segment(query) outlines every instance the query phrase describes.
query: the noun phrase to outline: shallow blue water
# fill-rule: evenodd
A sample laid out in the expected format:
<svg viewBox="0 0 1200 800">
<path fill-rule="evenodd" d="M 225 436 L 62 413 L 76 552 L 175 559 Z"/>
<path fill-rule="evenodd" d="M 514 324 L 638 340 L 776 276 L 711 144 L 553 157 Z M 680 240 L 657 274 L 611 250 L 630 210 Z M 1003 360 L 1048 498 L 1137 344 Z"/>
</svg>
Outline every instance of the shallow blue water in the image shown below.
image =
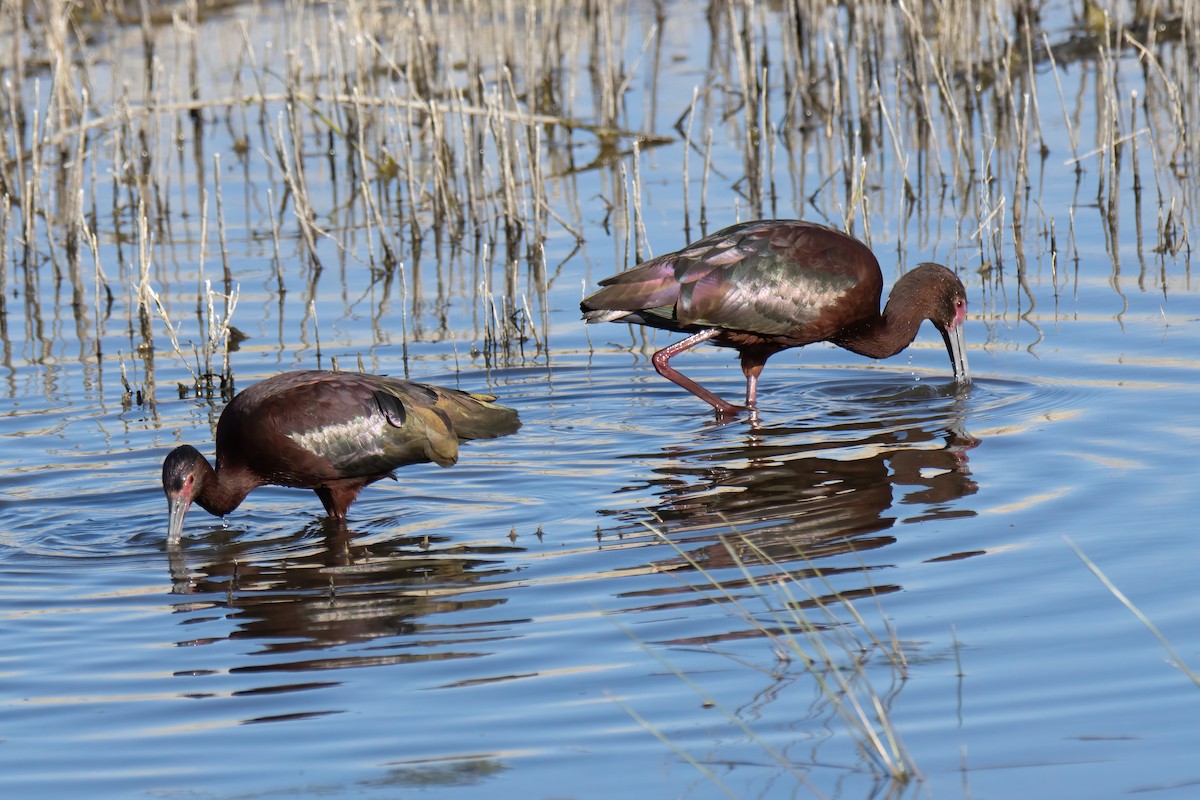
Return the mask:
<svg viewBox="0 0 1200 800">
<path fill-rule="evenodd" d="M 280 300 L 257 198 L 238 213 L 232 257 L 241 292 L 233 323 L 250 336 L 231 357 L 239 387 L 284 369 L 340 364 L 496 394 L 522 414 L 518 435 L 466 445 L 456 467 L 415 466 L 362 492 L 347 532 L 327 525 L 311 492 L 263 487 L 224 522 L 192 510 L 180 546 L 166 546 L 160 459 L 179 442 L 207 451 L 222 401 L 177 396 L 190 374 L 157 325 L 154 361 L 140 358 L 124 288 L 111 315 L 76 325 L 67 294 L 42 281 L 40 315 L 9 299 L 0 415 L 0 785 L 6 797 L 396 797 L 422 792 L 447 797 L 773 796 L 1189 797 L 1200 777 L 1194 709 L 1200 690 L 1073 551 L 1075 544 L 1156 624 L 1185 662 L 1200 665 L 1193 610 L 1199 299 L 1186 250 L 1139 275 L 1129 213 L 1121 215 L 1123 271 L 1117 274 L 1094 208 L 1075 216 L 1078 263 L 1050 268 L 1043 237 L 1029 247 L 1028 296 L 1009 269 L 999 278 L 977 274 L 979 241 L 959 241 L 948 214 L 910 223 L 908 262 L 941 257 L 968 283 L 971 387 L 953 388 L 941 342 L 930 328 L 901 356 L 875 363 L 823 344 L 775 356 L 762 377 L 758 415 L 718 424 L 704 405 L 654 374 L 648 356 L 670 336 L 578 323 L 579 292 L 621 266 L 624 248 L 598 200 L 615 176 L 583 174 L 563 204 L 583 201 L 584 245 L 558 231 L 546 238 L 551 290 L 529 304 L 549 347 L 487 351 L 477 271 L 503 275 L 494 257 L 428 253 L 389 284 L 325 241 L 326 268 L 314 284 L 293 253 Z M 922 780 L 890 784 L 846 721 L 796 649 L 812 655 L 817 641 L 829 648 L 857 698 L 878 697 Z M 656 254 L 680 247 L 680 142 L 644 154 L 646 234 Z M 184 338 L 197 338 L 195 220 L 181 213 L 173 247 L 161 247 L 156 277 Z M 671 4 L 662 107 L 647 115 L 669 130 L 706 66 L 689 45 L 699 10 Z M 728 398 L 745 390 L 733 353 L 709 347 L 674 362 L 690 376 Z M 1038 190 L 1064 238 L 1074 176 L 1059 145 Z M 727 179 L 713 181 L 709 218 L 732 222 L 743 200 Z M 899 227 L 885 212 L 871 222 L 888 283 Z M 121 365 L 137 390 L 155 389 L 155 402 L 122 401 Z M 627 51 L 639 51 L 646 10 L 631 14 Z M 809 216 L 810 182 L 784 214 Z M 134 268 L 109 261 L 109 277 L 118 288 Z M 717 162 L 737 165 L 737 151 L 716 147 Z M 647 102 L 648 88 L 635 80 L 629 102 Z M 1059 102 L 1046 75 L 1038 96 Z M 1087 82 L 1067 68 L 1068 89 Z"/>
<path fill-rule="evenodd" d="M 542 392 L 544 376 L 512 370 L 494 385 L 523 414 L 525 431 L 510 440 L 474 444 L 454 470 L 406 469 L 402 486 L 376 485 L 355 508 L 354 538 L 327 537 L 314 502 L 299 491 L 263 489 L 223 526 L 194 514 L 179 552 L 163 548 L 161 499 L 151 471 L 160 448 L 147 448 L 134 475 L 125 463 L 85 478 L 90 457 L 29 492 L 63 491 L 67 496 L 5 504 L 4 660 L 9 784 L 20 794 L 154 794 L 181 785 L 216 797 L 264 792 L 366 794 L 411 786 L 530 792 L 562 777 L 579 796 L 713 789 L 633 721 L 632 712 L 748 794 L 792 780 L 763 753 L 764 742 L 820 772 L 854 767 L 858 758 L 802 666 L 780 661 L 744 614 L 769 627 L 779 599 L 750 587 L 717 536 L 733 528 L 787 569 L 825 571 L 824 593 L 879 593 L 857 603 L 866 619 L 889 618 L 908 658 L 908 679 L 887 694 L 894 721 L 929 782 L 1013 795 L 1065 779 L 1087 792 L 1190 779 L 1192 685 L 1168 664 L 1148 632 L 1110 596 L 1063 543 L 1071 536 L 1185 652 L 1189 645 L 1188 585 L 1190 431 L 1168 421 L 1191 416 L 1189 387 L 1074 385 L 982 377 L 963 397 L 904 371 L 779 368 L 758 421 L 714 425 L 652 381 L 629 388 L 624 355 L 556 371 L 554 396 Z M 735 370 L 716 364 L 696 374 L 719 381 Z M 1171 433 L 1175 448 L 1130 447 Z M 1143 415 L 1147 396 L 1164 411 L 1156 421 Z M 755 739 L 729 722 L 726 712 L 745 722 Z"/>
</svg>

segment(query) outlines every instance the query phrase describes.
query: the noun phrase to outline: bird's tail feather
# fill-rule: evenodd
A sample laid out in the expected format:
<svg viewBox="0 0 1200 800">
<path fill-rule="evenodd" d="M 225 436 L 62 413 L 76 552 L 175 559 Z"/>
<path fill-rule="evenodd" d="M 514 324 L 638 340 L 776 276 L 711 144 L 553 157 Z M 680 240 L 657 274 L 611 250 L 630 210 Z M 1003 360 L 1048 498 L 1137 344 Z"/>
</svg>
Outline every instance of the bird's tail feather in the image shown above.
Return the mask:
<svg viewBox="0 0 1200 800">
<path fill-rule="evenodd" d="M 496 396 L 458 391 L 442 390 L 436 406 L 449 420 L 455 433 L 460 440 L 485 439 L 501 437 L 516 432 L 521 424 L 516 410 L 498 404 Z"/>
</svg>

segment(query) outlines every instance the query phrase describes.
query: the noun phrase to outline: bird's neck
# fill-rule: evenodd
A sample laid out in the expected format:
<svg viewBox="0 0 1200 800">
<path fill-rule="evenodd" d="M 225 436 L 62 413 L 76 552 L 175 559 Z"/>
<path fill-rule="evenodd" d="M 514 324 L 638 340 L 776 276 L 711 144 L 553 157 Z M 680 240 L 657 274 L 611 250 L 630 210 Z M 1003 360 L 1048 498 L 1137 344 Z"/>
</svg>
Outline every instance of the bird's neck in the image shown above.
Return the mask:
<svg viewBox="0 0 1200 800">
<path fill-rule="evenodd" d="M 910 305 L 904 297 L 899 298 L 893 293 L 884 309 L 883 313 L 849 328 L 836 340 L 837 344 L 851 351 L 870 358 L 882 359 L 895 355 L 910 345 L 915 338 L 922 321 L 921 317 L 912 314 Z"/>
<path fill-rule="evenodd" d="M 215 472 L 206 460 L 204 467 L 205 477 L 201 484 L 200 490 L 194 498 L 194 502 L 210 514 L 217 516 L 224 516 L 234 510 L 243 501 L 250 491 L 262 482 L 246 470 L 231 468 L 222 469 L 220 464 Z"/>
</svg>

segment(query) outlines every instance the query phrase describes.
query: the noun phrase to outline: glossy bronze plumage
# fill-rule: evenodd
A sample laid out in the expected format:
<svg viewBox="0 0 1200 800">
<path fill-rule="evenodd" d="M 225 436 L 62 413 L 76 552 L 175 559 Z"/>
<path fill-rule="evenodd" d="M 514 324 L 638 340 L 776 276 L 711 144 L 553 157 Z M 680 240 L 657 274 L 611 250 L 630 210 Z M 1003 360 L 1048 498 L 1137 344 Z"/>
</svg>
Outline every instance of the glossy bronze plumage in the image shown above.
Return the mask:
<svg viewBox="0 0 1200 800">
<path fill-rule="evenodd" d="M 758 377 L 769 357 L 782 350 L 825 340 L 864 356 L 886 359 L 911 344 L 922 321 L 929 319 L 942 335 L 957 381 L 969 381 L 962 330 L 967 304 L 965 290 L 957 276 L 944 266 L 924 262 L 899 278 L 880 313 L 883 281 L 879 265 L 871 250 L 852 236 L 824 226 L 799 220 L 760 220 L 727 227 L 676 252 L 660 256 L 600 282 L 601 288 L 580 303 L 586 322 L 608 321 L 634 323 L 689 334 L 686 338 L 656 352 L 651 360 L 659 373 L 713 406 L 722 415 L 741 410 L 676 371 L 668 364 L 672 357 L 705 341 L 737 349 L 747 384 L 746 407 L 755 407 Z"/>
<path fill-rule="evenodd" d="M 344 520 L 347 509 L 364 486 L 388 476 L 395 478 L 393 470 L 409 464 L 430 462 L 449 467 L 457 461 L 460 441 L 500 437 L 514 432 L 521 426 L 516 411 L 496 404 L 493 397 L 375 375 L 324 371 L 302 371 L 279 374 L 253 385 L 235 396 L 222 412 L 216 429 L 216 470 L 195 448 L 185 444 L 172 451 L 163 462 L 163 485 L 169 504 L 169 540 L 180 536 L 185 514 L 193 501 L 210 513 L 221 517 L 236 508 L 253 488 L 264 484 L 313 489 L 330 517 Z"/>
</svg>

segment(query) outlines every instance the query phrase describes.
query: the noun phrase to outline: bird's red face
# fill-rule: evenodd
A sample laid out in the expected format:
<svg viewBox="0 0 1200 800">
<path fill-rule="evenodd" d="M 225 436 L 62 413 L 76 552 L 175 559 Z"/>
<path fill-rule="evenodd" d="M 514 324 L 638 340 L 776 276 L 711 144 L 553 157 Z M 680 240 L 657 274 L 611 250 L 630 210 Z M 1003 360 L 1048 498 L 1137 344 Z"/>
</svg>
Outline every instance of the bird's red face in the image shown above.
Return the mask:
<svg viewBox="0 0 1200 800">
<path fill-rule="evenodd" d="M 178 486 L 164 487 L 169 503 L 178 500 L 183 500 L 190 503 L 194 497 L 195 487 L 195 478 L 194 474 L 187 474 Z"/>
<path fill-rule="evenodd" d="M 954 302 L 954 319 L 948 327 L 952 328 L 956 328 L 962 325 L 965 321 L 967 313 L 967 299 L 963 296 L 956 296 Z"/>
</svg>

